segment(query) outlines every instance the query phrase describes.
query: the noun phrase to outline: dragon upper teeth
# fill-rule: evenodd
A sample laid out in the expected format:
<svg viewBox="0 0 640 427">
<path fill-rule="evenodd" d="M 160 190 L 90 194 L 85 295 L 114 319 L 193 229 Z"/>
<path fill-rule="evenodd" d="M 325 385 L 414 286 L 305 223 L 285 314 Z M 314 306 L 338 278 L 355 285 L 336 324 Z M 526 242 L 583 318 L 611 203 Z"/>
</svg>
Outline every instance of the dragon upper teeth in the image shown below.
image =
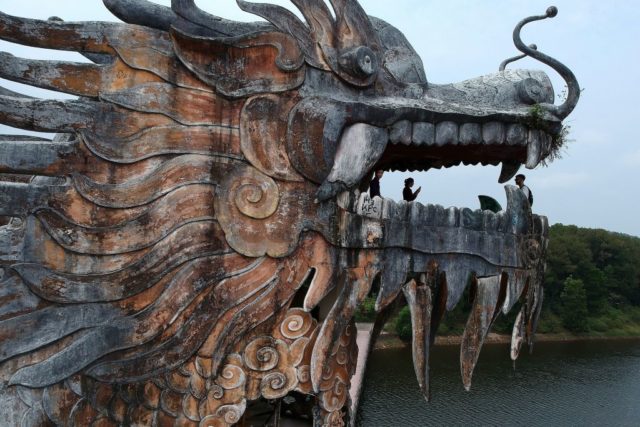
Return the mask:
<svg viewBox="0 0 640 427">
<path fill-rule="evenodd" d="M 458 126 L 456 123 L 449 121 L 439 122 L 436 126 L 435 141 L 436 146 L 450 145 L 454 145 L 458 144 Z"/>
<path fill-rule="evenodd" d="M 340 141 L 332 169 L 318 191 L 317 196 L 318 201 L 324 201 L 334 196 L 343 190 L 353 188 L 376 164 L 382 156 L 388 142 L 395 145 L 433 146 L 460 145 L 497 145 L 501 144 L 527 146 L 526 168 L 535 168 L 548 150 L 550 136 L 543 131 L 535 129 L 528 130 L 523 124 L 505 124 L 495 121 L 484 123 L 468 123 L 458 124 L 452 121 L 443 121 L 435 124 L 427 122 L 411 122 L 407 120 L 400 120 L 387 129 L 362 123 L 356 123 L 344 129 Z M 519 164 L 515 163 L 503 164 L 499 182 L 503 183 L 510 179 L 517 171 Z M 449 167 L 460 163 L 460 161 L 448 161 L 443 164 L 431 159 L 426 167 L 431 168 Z M 393 169 L 406 170 L 415 170 L 422 167 L 409 159 L 409 164 L 394 165 Z M 498 164 L 499 160 L 493 162 L 482 162 L 482 164 Z"/>
<path fill-rule="evenodd" d="M 391 129 L 389 137 L 391 143 L 395 144 L 400 143 L 406 145 L 410 145 L 412 141 L 412 123 L 407 120 L 403 120 L 394 124 Z"/>
<path fill-rule="evenodd" d="M 435 126 L 431 123 L 423 122 L 413 123 L 412 136 L 412 142 L 417 145 L 430 145 L 434 144 L 435 138 Z"/>
<path fill-rule="evenodd" d="M 505 127 L 503 123 L 499 122 L 488 122 L 483 125 L 482 132 L 482 137 L 484 141 L 488 144 L 502 144 L 505 139 Z"/>
<path fill-rule="evenodd" d="M 323 183 L 317 193 L 318 200 L 322 201 L 333 197 L 342 190 L 352 187 L 363 179 L 381 157 L 387 144 L 388 134 L 386 129 L 377 127 L 362 123 L 357 123 L 344 129 L 335 157 L 333 166 L 328 176 Z"/>
<path fill-rule="evenodd" d="M 518 171 L 521 165 L 519 162 L 510 162 L 504 161 L 502 165 L 501 171 L 498 182 L 500 183 L 504 183 L 510 180 Z"/>
<path fill-rule="evenodd" d="M 536 167 L 540 161 L 542 154 L 542 139 L 541 131 L 537 130 L 530 130 L 528 134 L 527 159 L 525 164 L 526 168 L 531 169 Z"/>
<path fill-rule="evenodd" d="M 525 143 L 527 139 L 527 130 L 525 126 L 520 124 L 513 124 L 508 126 L 506 134 L 506 141 L 508 145 L 520 145 Z"/>
<path fill-rule="evenodd" d="M 482 128 L 480 124 L 474 123 L 467 123 L 460 126 L 459 139 L 460 144 L 465 145 L 473 144 L 477 144 L 482 142 Z"/>
<path fill-rule="evenodd" d="M 478 123 L 468 123 L 458 124 L 452 121 L 444 121 L 436 123 L 424 122 L 411 122 L 407 120 L 400 120 L 389 127 L 389 142 L 394 145 L 398 144 L 420 146 L 469 145 L 483 144 L 488 145 L 500 145 L 523 146 L 532 143 L 540 145 L 540 153 L 544 155 L 544 150 L 550 137 L 545 132 L 538 130 L 529 130 L 524 124 L 509 124 L 493 121 L 482 124 Z"/>
</svg>

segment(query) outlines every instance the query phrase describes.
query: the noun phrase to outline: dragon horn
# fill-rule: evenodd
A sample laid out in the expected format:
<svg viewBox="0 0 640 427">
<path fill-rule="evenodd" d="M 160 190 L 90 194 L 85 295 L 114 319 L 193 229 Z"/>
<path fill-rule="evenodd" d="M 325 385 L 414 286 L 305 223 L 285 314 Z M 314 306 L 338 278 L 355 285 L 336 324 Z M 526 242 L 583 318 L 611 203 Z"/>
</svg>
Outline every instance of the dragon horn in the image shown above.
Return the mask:
<svg viewBox="0 0 640 427">
<path fill-rule="evenodd" d="M 573 110 L 578 102 L 580 94 L 580 88 L 577 79 L 571 70 L 559 61 L 541 52 L 526 45 L 520 37 L 520 33 L 524 25 L 531 22 L 548 18 L 552 18 L 556 16 L 558 11 L 555 6 L 551 6 L 546 11 L 545 15 L 533 16 L 524 19 L 517 24 L 513 33 L 513 38 L 516 48 L 525 54 L 540 61 L 554 69 L 566 81 L 568 93 L 564 103 L 558 106 L 551 104 L 541 104 L 541 106 L 558 117 L 561 120 L 567 117 Z"/>
</svg>

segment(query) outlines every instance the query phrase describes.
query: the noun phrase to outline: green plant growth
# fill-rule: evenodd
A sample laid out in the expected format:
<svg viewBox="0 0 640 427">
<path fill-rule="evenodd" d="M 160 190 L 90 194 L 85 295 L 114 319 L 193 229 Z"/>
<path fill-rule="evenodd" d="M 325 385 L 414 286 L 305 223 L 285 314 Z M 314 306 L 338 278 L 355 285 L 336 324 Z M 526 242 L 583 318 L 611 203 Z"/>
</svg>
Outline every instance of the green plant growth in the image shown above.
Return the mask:
<svg viewBox="0 0 640 427">
<path fill-rule="evenodd" d="M 376 297 L 375 295 L 371 295 L 366 297 L 362 304 L 358 308 L 356 312 L 355 317 L 356 322 L 374 322 L 376 318 L 375 305 Z"/>
<path fill-rule="evenodd" d="M 587 332 L 591 335 L 630 336 L 639 336 L 640 332 L 640 312 L 640 238 L 598 229 L 591 229 L 556 224 L 550 228 L 550 241 L 547 253 L 547 270 L 545 276 L 545 300 L 539 328 L 540 332 L 555 333 L 568 331 Z M 582 293 L 586 302 L 586 315 L 584 311 Z M 573 317 L 583 317 L 581 323 Z M 579 285 L 575 281 L 582 283 L 582 291 Z"/>
<path fill-rule="evenodd" d="M 572 140 L 569 137 L 571 127 L 567 125 L 561 125 L 561 126 L 558 132 L 553 132 L 548 128 L 548 124 L 544 119 L 545 112 L 541 105 L 536 103 L 530 107 L 528 114 L 524 122 L 531 129 L 539 129 L 545 131 L 553 136 L 545 147 L 544 147 L 542 164 L 546 166 L 550 163 L 561 158 L 566 145 Z"/>
<path fill-rule="evenodd" d="M 587 330 L 587 326 L 586 321 L 588 316 L 587 303 L 587 297 L 583 282 L 579 279 L 575 279 L 570 276 L 564 281 L 564 288 L 560 296 L 562 302 L 563 310 L 562 320 L 565 327 L 572 332 L 583 332 Z"/>
<path fill-rule="evenodd" d="M 412 331 L 411 316 L 410 311 L 408 306 L 404 306 L 399 312 L 395 320 L 395 331 L 397 336 L 403 341 L 407 342 L 411 341 L 412 337 Z"/>
</svg>

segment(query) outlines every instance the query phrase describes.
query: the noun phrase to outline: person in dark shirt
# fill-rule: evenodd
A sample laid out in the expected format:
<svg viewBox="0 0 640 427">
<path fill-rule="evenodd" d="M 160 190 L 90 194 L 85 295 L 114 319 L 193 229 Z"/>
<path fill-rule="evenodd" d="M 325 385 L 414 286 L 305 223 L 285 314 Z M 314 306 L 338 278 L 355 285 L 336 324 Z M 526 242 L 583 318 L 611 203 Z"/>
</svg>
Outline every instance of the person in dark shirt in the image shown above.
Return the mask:
<svg viewBox="0 0 640 427">
<path fill-rule="evenodd" d="M 526 176 L 523 174 L 518 174 L 515 178 L 515 182 L 518 187 L 519 187 L 521 191 L 523 191 L 529 202 L 529 205 L 532 206 L 533 202 L 533 196 L 531 190 L 524 183 Z"/>
<path fill-rule="evenodd" d="M 421 190 L 420 186 L 415 192 L 410 189 L 414 186 L 414 182 L 413 178 L 408 178 L 406 179 L 405 180 L 405 186 L 403 190 L 403 199 L 406 201 L 414 201 L 417 197 Z"/>
<path fill-rule="evenodd" d="M 384 171 L 382 170 L 375 170 L 375 175 L 373 179 L 370 183 L 369 189 L 370 197 L 372 198 L 376 196 L 381 197 L 382 197 L 380 193 L 380 179 L 382 178 Z"/>
</svg>

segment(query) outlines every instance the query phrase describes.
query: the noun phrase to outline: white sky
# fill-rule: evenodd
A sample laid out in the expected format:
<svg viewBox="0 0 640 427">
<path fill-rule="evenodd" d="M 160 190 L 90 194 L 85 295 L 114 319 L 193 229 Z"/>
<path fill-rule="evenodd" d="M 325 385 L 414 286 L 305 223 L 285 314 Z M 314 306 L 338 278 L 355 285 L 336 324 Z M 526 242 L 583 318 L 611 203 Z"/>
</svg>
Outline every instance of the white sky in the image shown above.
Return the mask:
<svg viewBox="0 0 640 427">
<path fill-rule="evenodd" d="M 552 3 L 560 9 L 557 17 L 530 24 L 523 30 L 523 40 L 564 63 L 574 72 L 584 90 L 577 107 L 565 123 L 571 126 L 570 144 L 563 158 L 546 168 L 541 166 L 532 171 L 521 168 L 535 197 L 534 211 L 547 215 L 551 223 L 574 224 L 585 227 L 606 229 L 640 236 L 639 210 L 640 206 L 640 146 L 635 137 L 635 126 L 640 124 L 638 104 L 640 100 L 639 68 L 640 54 L 640 3 L 630 0 L 544 0 L 454 0 L 448 1 L 402 0 L 360 0 L 368 14 L 385 19 L 403 32 L 423 59 L 430 83 L 450 83 L 494 72 L 503 59 L 518 54 L 511 40 L 514 25 L 525 16 L 542 14 Z M 477 194 L 488 194 L 506 205 L 503 187 L 497 183 L 499 167 L 461 167 L 411 174 L 423 189 L 418 199 L 421 203 L 438 203 L 447 206 L 478 207 Z M 0 10 L 9 14 L 44 19 L 55 15 L 67 20 L 115 20 L 98 0 L 0 0 Z M 198 6 L 226 19 L 258 20 L 240 11 L 233 0 L 198 1 Z M 0 42 L 0 50 L 11 52 L 18 56 L 35 58 L 78 59 L 74 54 L 37 50 Z M 382 195 L 400 199 L 404 179 L 408 174 L 385 174 L 382 183 Z M 528 59 L 510 65 L 514 67 L 545 69 L 554 82 L 558 94 L 564 84 L 551 69 Z M 58 94 L 30 88 L 0 79 L 0 85 L 20 92 L 42 97 L 62 97 Z M 272 1 L 294 8 L 288 1 Z M 167 6 L 170 0 L 155 0 Z M 1 127 L 0 132 L 12 132 L 7 127 Z"/>
</svg>

